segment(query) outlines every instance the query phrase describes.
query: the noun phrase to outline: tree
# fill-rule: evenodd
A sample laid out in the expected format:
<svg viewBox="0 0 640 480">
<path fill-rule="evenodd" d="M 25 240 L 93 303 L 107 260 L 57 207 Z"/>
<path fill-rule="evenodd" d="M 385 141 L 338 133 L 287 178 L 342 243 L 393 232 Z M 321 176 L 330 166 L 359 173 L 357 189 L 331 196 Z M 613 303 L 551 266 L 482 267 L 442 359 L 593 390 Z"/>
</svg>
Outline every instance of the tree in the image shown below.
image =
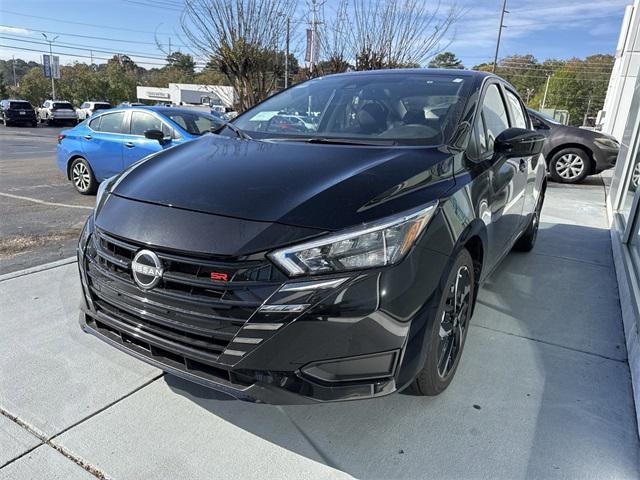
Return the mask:
<svg viewBox="0 0 640 480">
<path fill-rule="evenodd" d="M 57 93 L 59 97 L 78 105 L 85 101 L 98 100 L 103 100 L 108 87 L 108 83 L 103 76 L 99 75 L 91 66 L 83 63 L 74 63 L 72 66 L 61 66 L 61 78 L 57 82 Z"/>
<path fill-rule="evenodd" d="M 187 76 L 193 76 L 195 72 L 195 64 L 194 60 L 192 56 L 188 54 L 184 54 L 180 51 L 176 51 L 168 55 L 166 59 L 169 68 L 175 69 Z"/>
<path fill-rule="evenodd" d="M 454 53 L 447 51 L 437 55 L 429 62 L 428 67 L 431 68 L 460 69 L 464 69 L 464 66 Z"/>
<path fill-rule="evenodd" d="M 295 7 L 294 0 L 186 0 L 181 20 L 181 28 L 194 50 L 211 59 L 211 65 L 225 76 L 229 84 L 233 86 L 238 96 L 238 109 L 243 111 L 267 97 L 276 87 L 278 79 L 284 74 L 279 45 L 283 45 L 286 18 L 293 15 Z"/>
<path fill-rule="evenodd" d="M 344 34 L 350 46 L 351 54 L 355 59 L 356 70 L 365 70 L 385 68 L 398 68 L 422 64 L 440 48 L 440 43 L 450 28 L 461 15 L 461 10 L 453 3 L 445 13 L 440 11 L 440 3 L 436 3 L 434 7 L 427 0 L 354 0 L 350 7 L 349 15 L 351 22 Z"/>
<path fill-rule="evenodd" d="M 7 96 L 8 90 L 4 77 L 4 72 L 3 73 L 0 69 L 0 98 L 4 98 Z"/>
<path fill-rule="evenodd" d="M 115 103 L 127 100 L 136 100 L 136 88 L 138 76 L 141 69 L 126 55 L 115 55 L 106 63 L 105 71 L 107 86 L 106 97 L 110 102 Z"/>
<path fill-rule="evenodd" d="M 576 58 L 564 61 L 558 69 L 556 60 L 556 68 L 550 76 L 545 108 L 550 108 L 569 111 L 569 122 L 573 125 L 581 125 L 586 117 L 593 115 L 603 107 L 609 80 L 615 58 L 611 55 L 593 55 L 581 60 Z M 540 108 L 544 95 L 543 88 L 531 102 L 536 108 Z"/>
<path fill-rule="evenodd" d="M 46 99 L 51 98 L 51 84 L 49 79 L 45 78 L 41 67 L 33 67 L 22 77 L 16 92 L 18 96 L 29 101 L 34 105 L 41 105 Z"/>
</svg>

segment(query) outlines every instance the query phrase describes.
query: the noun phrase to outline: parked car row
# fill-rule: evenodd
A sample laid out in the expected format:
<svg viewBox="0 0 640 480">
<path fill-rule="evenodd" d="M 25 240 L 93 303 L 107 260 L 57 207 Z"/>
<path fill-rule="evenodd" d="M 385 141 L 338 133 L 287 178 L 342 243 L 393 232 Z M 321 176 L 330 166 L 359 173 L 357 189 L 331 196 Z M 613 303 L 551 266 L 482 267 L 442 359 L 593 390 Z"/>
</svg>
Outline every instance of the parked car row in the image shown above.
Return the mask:
<svg viewBox="0 0 640 480">
<path fill-rule="evenodd" d="M 136 106 L 97 111 L 86 121 L 69 130 L 64 130 L 58 135 L 57 160 L 58 166 L 73 183 L 78 192 L 85 194 L 95 193 L 100 182 L 116 174 L 143 157 L 196 138 L 224 124 L 220 120 L 207 113 L 171 107 L 140 107 Z"/>
</svg>

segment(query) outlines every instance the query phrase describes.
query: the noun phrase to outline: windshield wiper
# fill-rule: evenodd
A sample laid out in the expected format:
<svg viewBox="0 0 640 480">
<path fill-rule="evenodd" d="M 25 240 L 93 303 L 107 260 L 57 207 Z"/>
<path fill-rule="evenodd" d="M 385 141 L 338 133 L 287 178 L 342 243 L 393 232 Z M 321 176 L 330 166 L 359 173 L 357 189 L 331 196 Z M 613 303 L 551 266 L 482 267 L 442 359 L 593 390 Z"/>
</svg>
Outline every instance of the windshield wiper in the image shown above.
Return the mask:
<svg viewBox="0 0 640 480">
<path fill-rule="evenodd" d="M 211 127 L 210 131 L 215 134 L 219 134 L 224 128 L 228 128 L 236 134 L 240 138 L 247 140 L 251 140 L 253 138 L 236 126 L 229 122 L 223 122 L 219 126 L 215 127 Z"/>
<path fill-rule="evenodd" d="M 271 141 L 288 141 L 308 143 L 327 144 L 357 145 L 370 146 L 390 146 L 398 144 L 395 140 L 377 139 L 357 139 L 351 138 L 329 137 L 279 137 L 267 139 Z"/>
</svg>

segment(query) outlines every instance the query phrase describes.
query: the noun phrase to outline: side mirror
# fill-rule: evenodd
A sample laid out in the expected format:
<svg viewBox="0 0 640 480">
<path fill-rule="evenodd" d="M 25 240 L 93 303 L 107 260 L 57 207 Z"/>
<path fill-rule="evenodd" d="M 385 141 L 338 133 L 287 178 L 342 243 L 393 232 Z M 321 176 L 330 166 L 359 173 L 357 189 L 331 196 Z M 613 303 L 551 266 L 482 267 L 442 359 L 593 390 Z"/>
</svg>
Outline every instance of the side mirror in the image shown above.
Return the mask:
<svg viewBox="0 0 640 480">
<path fill-rule="evenodd" d="M 165 141 L 165 137 L 164 133 L 160 130 L 156 129 L 145 130 L 144 135 L 145 137 L 152 140 L 157 140 L 162 145 Z"/>
<path fill-rule="evenodd" d="M 545 139 L 545 136 L 534 131 L 520 128 L 511 128 L 502 132 L 495 140 L 494 149 L 495 153 L 506 158 L 519 157 L 524 157 L 537 155 L 541 153 Z"/>
</svg>

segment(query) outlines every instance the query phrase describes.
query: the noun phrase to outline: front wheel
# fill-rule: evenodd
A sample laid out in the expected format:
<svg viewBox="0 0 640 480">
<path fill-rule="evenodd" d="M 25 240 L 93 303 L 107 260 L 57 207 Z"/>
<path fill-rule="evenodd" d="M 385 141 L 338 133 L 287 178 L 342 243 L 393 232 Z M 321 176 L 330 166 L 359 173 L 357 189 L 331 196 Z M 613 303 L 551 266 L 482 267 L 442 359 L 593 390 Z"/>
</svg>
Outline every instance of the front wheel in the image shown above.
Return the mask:
<svg viewBox="0 0 640 480">
<path fill-rule="evenodd" d="M 441 295 L 435 317 L 431 323 L 430 332 L 427 339 L 428 345 L 428 351 L 424 367 L 417 376 L 413 384 L 413 390 L 420 395 L 429 396 L 438 395 L 448 387 L 454 376 L 460 361 L 469 325 L 475 294 L 475 275 L 472 257 L 466 249 L 462 249 L 455 259 L 444 284 L 441 288 Z"/>
<path fill-rule="evenodd" d="M 549 172 L 551 176 L 556 182 L 574 184 L 582 182 L 590 172 L 591 162 L 588 155 L 584 150 L 576 148 L 566 148 L 556 153 L 552 158 L 549 167 Z"/>
<path fill-rule="evenodd" d="M 98 183 L 88 162 L 83 158 L 76 158 L 71 165 L 70 174 L 71 179 L 77 191 L 84 195 L 93 194 L 97 191 Z"/>
</svg>

